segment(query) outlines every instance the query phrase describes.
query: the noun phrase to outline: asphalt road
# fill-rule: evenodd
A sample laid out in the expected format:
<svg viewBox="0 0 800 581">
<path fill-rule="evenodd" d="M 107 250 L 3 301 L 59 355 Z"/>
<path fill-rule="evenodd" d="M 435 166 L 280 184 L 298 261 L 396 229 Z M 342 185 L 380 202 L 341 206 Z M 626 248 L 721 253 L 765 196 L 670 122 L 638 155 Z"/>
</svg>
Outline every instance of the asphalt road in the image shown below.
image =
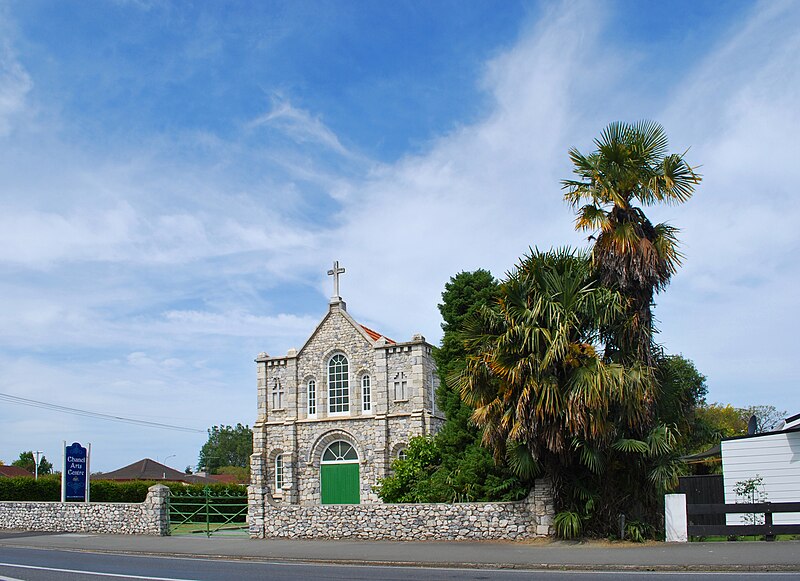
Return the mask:
<svg viewBox="0 0 800 581">
<path fill-rule="evenodd" d="M 0 547 L 135 555 L 235 559 L 270 562 L 336 563 L 340 565 L 408 565 L 432 567 L 547 569 L 698 571 L 789 571 L 800 572 L 800 541 L 772 542 L 696 543 L 653 543 L 648 545 L 595 543 L 541 542 L 407 542 L 348 540 L 266 540 L 226 537 L 185 536 L 171 537 L 32 532 L 28 531 L 0 531 Z"/>
<path fill-rule="evenodd" d="M 160 581 L 241 581 L 245 579 L 277 581 L 346 581 L 350 580 L 391 581 L 448 581 L 452 580 L 509 581 L 525 580 L 548 581 L 587 580 L 592 579 L 626 581 L 688 581 L 696 579 L 712 579 L 716 581 L 732 581 L 736 579 L 751 579 L 759 581 L 784 580 L 798 577 L 798 573 L 726 573 L 692 572 L 671 573 L 653 572 L 542 571 L 499 570 L 487 569 L 444 569 L 434 568 L 336 565 L 230 560 L 104 554 L 46 549 L 0 547 L 0 581 L 78 581 L 112 579 L 122 579 Z"/>
</svg>

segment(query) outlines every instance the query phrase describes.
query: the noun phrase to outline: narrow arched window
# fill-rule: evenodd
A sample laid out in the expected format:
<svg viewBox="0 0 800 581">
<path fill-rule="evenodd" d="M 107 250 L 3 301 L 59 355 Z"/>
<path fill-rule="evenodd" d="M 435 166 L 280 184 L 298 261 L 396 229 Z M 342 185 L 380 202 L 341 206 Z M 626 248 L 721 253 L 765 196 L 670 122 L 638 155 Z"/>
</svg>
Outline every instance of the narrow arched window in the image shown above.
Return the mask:
<svg viewBox="0 0 800 581">
<path fill-rule="evenodd" d="M 275 492 L 281 492 L 284 484 L 284 467 L 283 454 L 278 454 L 275 458 Z"/>
<path fill-rule="evenodd" d="M 308 416 L 316 416 L 316 383 L 313 379 L 308 381 L 307 388 L 307 408 Z"/>
<path fill-rule="evenodd" d="M 349 384 L 349 366 L 347 358 L 342 354 L 336 354 L 329 359 L 328 368 L 328 412 L 332 414 L 337 414 L 346 413 L 350 411 Z"/>
<path fill-rule="evenodd" d="M 363 412 L 372 412 L 371 389 L 371 377 L 368 375 L 363 375 L 361 380 L 362 398 L 362 408 Z"/>
<path fill-rule="evenodd" d="M 282 385 L 279 379 L 275 378 L 273 382 L 272 390 L 271 394 L 272 398 L 272 409 L 276 410 L 283 409 L 283 397 L 284 393 Z"/>
</svg>

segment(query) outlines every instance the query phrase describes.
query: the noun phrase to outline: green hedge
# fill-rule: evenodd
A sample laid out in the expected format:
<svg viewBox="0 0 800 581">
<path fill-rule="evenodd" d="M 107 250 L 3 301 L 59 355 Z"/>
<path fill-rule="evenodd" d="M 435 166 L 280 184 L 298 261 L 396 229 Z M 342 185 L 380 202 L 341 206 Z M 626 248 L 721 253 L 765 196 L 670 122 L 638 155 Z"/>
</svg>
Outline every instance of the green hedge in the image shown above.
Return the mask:
<svg viewBox="0 0 800 581">
<path fill-rule="evenodd" d="M 60 501 L 61 484 L 59 475 L 48 475 L 42 476 L 37 480 L 31 477 L 22 477 L 0 478 L 0 501 Z"/>
<path fill-rule="evenodd" d="M 98 502 L 140 503 L 144 501 L 149 487 L 155 484 L 163 484 L 169 487 L 172 495 L 202 495 L 204 488 L 203 484 L 184 485 L 178 482 L 132 481 L 122 482 L 103 480 L 97 480 L 90 483 L 90 501 Z M 59 501 L 61 490 L 60 475 L 55 475 L 41 476 L 38 480 L 28 477 L 0 478 L 0 501 Z M 246 495 L 247 491 L 244 485 L 219 483 L 208 486 L 212 494 Z"/>
</svg>

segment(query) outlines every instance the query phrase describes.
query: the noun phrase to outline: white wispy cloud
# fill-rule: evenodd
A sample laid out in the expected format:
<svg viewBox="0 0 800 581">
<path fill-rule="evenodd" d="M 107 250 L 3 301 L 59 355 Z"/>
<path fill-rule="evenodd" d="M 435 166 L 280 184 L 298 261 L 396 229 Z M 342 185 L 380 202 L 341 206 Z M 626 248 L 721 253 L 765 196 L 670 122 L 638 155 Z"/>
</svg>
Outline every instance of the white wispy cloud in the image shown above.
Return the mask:
<svg viewBox="0 0 800 581">
<path fill-rule="evenodd" d="M 763 2 L 755 5 L 743 24 L 732 29 L 678 86 L 663 116 L 665 124 L 690 150 L 686 157 L 702 165 L 703 182 L 695 198 L 679 209 L 658 210 L 681 227 L 687 261 L 669 291 L 659 300 L 664 340 L 674 349 L 696 359 L 699 368 L 710 376 L 712 398 L 745 405 L 760 397 L 780 407 L 800 407 L 795 388 L 788 379 L 792 376 L 794 331 L 800 322 L 795 307 L 794 290 L 800 282 L 800 271 L 792 257 L 800 246 L 800 233 L 795 226 L 800 215 L 800 200 L 793 191 L 793 167 L 800 156 L 797 133 L 800 128 L 800 72 L 796 64 L 800 58 L 800 10 L 795 2 Z"/>
<path fill-rule="evenodd" d="M 299 144 L 310 144 L 322 146 L 344 156 L 352 156 L 351 152 L 344 147 L 337 136 L 319 118 L 314 116 L 307 111 L 293 106 L 290 101 L 278 95 L 272 95 L 272 107 L 268 112 L 254 119 L 247 124 L 247 128 L 252 129 L 264 126 L 274 127 L 279 129 Z"/>
<path fill-rule="evenodd" d="M 18 60 L 9 40 L 0 40 L 0 135 L 8 134 L 11 130 L 17 117 L 25 110 L 27 96 L 33 87 L 33 82 L 29 74 Z M 0 31 L 2 32 L 3 25 L 0 24 Z"/>
<path fill-rule="evenodd" d="M 641 87 L 636 62 L 607 41 L 611 18 L 602 4 L 569 2 L 551 7 L 521 30 L 517 43 L 487 62 L 475 84 L 485 92 L 485 108 L 474 122 L 462 123 L 393 163 L 379 162 L 349 146 L 348 134 L 334 132 L 321 114 L 298 107 L 290 96 L 276 95 L 269 111 L 243 126 L 216 133 L 208 129 L 159 135 L 133 143 L 86 144 L 39 103 L 39 120 L 26 129 L 27 101 L 38 81 L 20 65 L 7 34 L 0 59 L 0 143 L 8 152 L 0 161 L 0 389 L 35 399 L 47 398 L 54 386 L 79 407 L 147 416 L 178 415 L 201 424 L 251 422 L 255 414 L 254 355 L 263 350 L 275 355 L 302 344 L 325 310 L 331 286 L 325 272 L 334 258 L 347 268 L 341 291 L 356 319 L 400 341 L 419 331 L 436 343 L 440 335 L 437 303 L 447 278 L 463 269 L 488 268 L 501 277 L 530 246 L 583 245 L 586 237 L 573 231 L 571 210 L 563 203 L 559 182 L 570 175 L 567 148 L 592 149 L 591 141 L 609 121 L 655 118 L 664 124 L 676 151 L 692 146 L 688 156 L 706 176 L 694 199 L 682 206 L 651 210 L 652 217 L 681 227 L 687 261 L 668 291 L 657 298 L 664 344 L 694 359 L 709 378 L 713 398 L 747 405 L 757 393 L 780 407 L 800 407 L 791 378 L 793 330 L 799 325 L 793 291 L 800 281 L 795 260 L 800 203 L 790 188 L 797 151 L 800 11 L 792 2 L 761 3 L 692 69 L 666 81 L 656 104 L 652 87 Z M 149 455 L 169 454 L 163 433 L 138 431 L 132 439 L 113 425 L 89 425 L 68 417 L 48 416 L 54 427 L 0 409 L 0 421 L 20 437 L 0 442 L 4 461 L 12 450 L 30 449 L 29 438 L 90 438 L 122 452 L 105 469 Z M 192 464 L 203 439 L 169 433 L 169 445 L 180 448 L 179 465 Z"/>
<path fill-rule="evenodd" d="M 428 150 L 372 172 L 367 179 L 351 186 L 358 193 L 342 212 L 344 224 L 330 235 L 330 246 L 350 269 L 342 285 L 352 309 L 382 318 L 389 334 L 404 336 L 417 329 L 436 342 L 440 334 L 437 304 L 446 280 L 458 271 L 485 267 L 501 277 L 531 245 L 545 246 L 581 242 L 571 225 L 571 217 L 561 198 L 558 180 L 568 172 L 565 153 L 578 128 L 602 124 L 585 116 L 584 99 L 597 98 L 597 91 L 587 92 L 584 83 L 614 72 L 598 55 L 604 51 L 596 44 L 603 18 L 593 4 L 559 6 L 524 33 L 519 43 L 487 64 L 481 84 L 492 96 L 482 121 L 461 127 L 431 143 Z M 562 42 L 579 20 L 583 23 L 581 36 L 569 44 Z M 409 329 L 409 313 L 414 313 L 415 329 Z"/>
<path fill-rule="evenodd" d="M 385 332 L 401 337 L 418 328 L 435 341 L 439 335 L 436 304 L 446 278 L 460 270 L 488 266 L 499 276 L 531 245 L 584 244 L 583 239 L 572 230 L 572 216 L 561 200 L 559 181 L 570 174 L 565 151 L 572 145 L 589 150 L 592 138 L 611 120 L 653 118 L 663 121 L 676 151 L 691 148 L 687 156 L 706 176 L 694 199 L 684 206 L 648 210 L 654 219 L 667 220 L 681 227 L 686 263 L 668 291 L 658 297 L 661 338 L 669 350 L 686 354 L 709 376 L 710 398 L 746 405 L 753 402 L 753 386 L 761 386 L 759 398 L 787 407 L 800 405 L 791 382 L 792 332 L 800 323 L 792 305 L 800 274 L 791 250 L 800 247 L 800 234 L 794 226 L 800 216 L 800 200 L 791 191 L 793 165 L 799 153 L 796 134 L 800 124 L 800 68 L 800 18 L 795 3 L 760 3 L 702 60 L 669 88 L 664 111 L 642 102 L 652 89 L 637 87 L 636 71 L 604 42 L 602 13 L 586 19 L 590 5 L 571 5 L 538 22 L 512 49 L 489 62 L 481 84 L 494 98 L 483 120 L 436 139 L 426 151 L 374 169 L 365 180 L 353 180 L 341 214 L 343 224 L 328 234 L 327 245 L 349 269 L 342 284 L 352 312 L 371 318 Z M 576 42 L 564 44 L 580 20 L 582 33 Z"/>
</svg>

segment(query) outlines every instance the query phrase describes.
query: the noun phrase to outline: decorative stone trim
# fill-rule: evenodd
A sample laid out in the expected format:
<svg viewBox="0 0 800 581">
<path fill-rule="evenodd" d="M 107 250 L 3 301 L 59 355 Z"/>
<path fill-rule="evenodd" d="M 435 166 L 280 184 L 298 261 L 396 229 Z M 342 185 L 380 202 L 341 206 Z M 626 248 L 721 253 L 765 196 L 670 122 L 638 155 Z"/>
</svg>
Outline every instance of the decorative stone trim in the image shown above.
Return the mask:
<svg viewBox="0 0 800 581">
<path fill-rule="evenodd" d="M 168 502 L 170 489 L 162 484 L 149 487 L 146 500 L 142 504 L 128 503 L 72 503 L 50 502 L 22 502 L 4 501 L 0 502 L 0 529 L 63 532 L 83 532 L 113 534 L 134 534 L 164 536 L 169 535 Z"/>
<path fill-rule="evenodd" d="M 409 446 L 407 442 L 398 442 L 393 445 L 390 452 L 390 456 L 389 460 L 390 466 L 392 461 L 396 459 L 400 450 L 405 449 Z"/>
<path fill-rule="evenodd" d="M 349 432 L 341 429 L 335 429 L 320 435 L 310 448 L 308 456 L 306 460 L 307 465 L 311 465 L 318 466 L 320 457 L 325 449 L 331 444 L 336 441 L 346 441 L 354 447 L 359 455 L 359 460 L 363 462 L 363 453 L 360 452 L 360 448 L 358 440 Z"/>
</svg>

